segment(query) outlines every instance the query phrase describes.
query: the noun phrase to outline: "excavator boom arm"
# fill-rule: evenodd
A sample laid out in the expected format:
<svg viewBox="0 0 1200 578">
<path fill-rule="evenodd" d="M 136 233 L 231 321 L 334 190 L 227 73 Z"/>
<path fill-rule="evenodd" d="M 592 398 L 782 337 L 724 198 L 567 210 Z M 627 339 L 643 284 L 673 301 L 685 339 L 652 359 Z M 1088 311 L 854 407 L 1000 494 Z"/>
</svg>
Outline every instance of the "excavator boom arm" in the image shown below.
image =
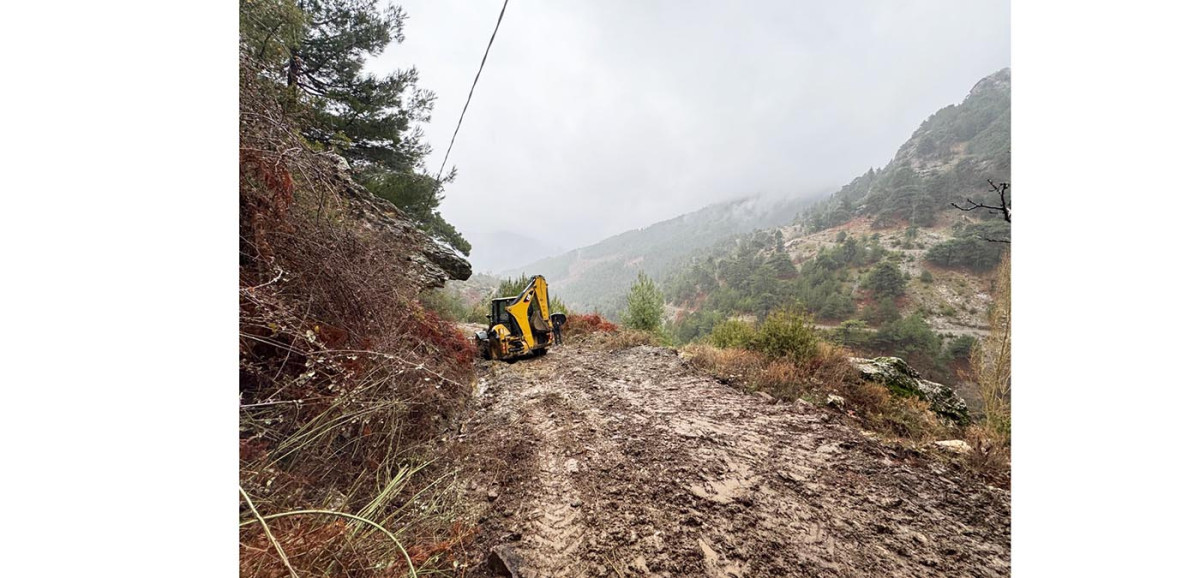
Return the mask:
<svg viewBox="0 0 1200 578">
<path fill-rule="evenodd" d="M 519 295 L 513 300 L 512 304 L 505 308 L 510 314 L 513 320 L 521 330 L 522 337 L 528 349 L 532 350 L 536 344 L 531 325 L 531 319 L 535 325 L 540 321 L 539 331 L 549 331 L 551 326 L 547 284 L 544 278 L 540 275 L 536 275 Z M 530 315 L 529 307 L 534 307 L 533 315 Z"/>
</svg>

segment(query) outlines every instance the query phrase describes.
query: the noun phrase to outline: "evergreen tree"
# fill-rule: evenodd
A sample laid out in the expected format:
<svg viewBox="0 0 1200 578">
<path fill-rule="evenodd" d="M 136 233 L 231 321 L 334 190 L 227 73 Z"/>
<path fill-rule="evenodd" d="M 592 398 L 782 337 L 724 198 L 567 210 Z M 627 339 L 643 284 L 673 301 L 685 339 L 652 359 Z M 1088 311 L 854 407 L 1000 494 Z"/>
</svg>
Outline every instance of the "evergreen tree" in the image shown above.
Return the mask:
<svg viewBox="0 0 1200 578">
<path fill-rule="evenodd" d="M 519 295 L 528 285 L 531 279 L 527 275 L 523 274 L 517 278 L 506 278 L 501 281 L 495 293 L 495 297 L 510 297 Z"/>
<path fill-rule="evenodd" d="M 915 314 L 898 319 L 883 324 L 873 338 L 873 345 L 878 349 L 904 358 L 911 363 L 927 367 L 936 367 L 942 348 L 942 340 L 929 326 L 920 315 Z"/>
<path fill-rule="evenodd" d="M 937 210 L 937 205 L 932 195 L 927 192 L 917 194 L 914 198 L 909 220 L 911 224 L 919 226 L 933 226 L 935 214 Z"/>
<path fill-rule="evenodd" d="M 863 319 L 873 324 L 879 325 L 889 323 L 897 320 L 901 317 L 898 309 L 892 299 L 881 299 L 873 305 L 865 308 L 861 314 Z"/>
<path fill-rule="evenodd" d="M 855 347 L 863 345 L 868 342 L 869 333 L 867 330 L 867 324 L 861 320 L 846 320 L 841 323 L 834 332 L 834 337 L 838 343 L 846 346 Z"/>
<path fill-rule="evenodd" d="M 776 252 L 767 259 L 766 266 L 773 274 L 776 279 L 791 279 L 797 276 L 798 272 L 795 266 L 786 252 Z"/>
<path fill-rule="evenodd" d="M 903 167 L 892 174 L 888 187 L 890 193 L 884 203 L 883 211 L 886 216 L 897 218 L 910 218 L 920 192 L 920 183 L 919 178 L 911 168 Z"/>
<path fill-rule="evenodd" d="M 627 310 L 622 316 L 622 322 L 627 326 L 634 329 L 656 332 L 660 331 L 662 327 L 662 321 L 665 309 L 663 295 L 650 278 L 643 272 L 639 271 L 637 279 L 626 296 Z"/>
<path fill-rule="evenodd" d="M 995 266 L 1007 252 L 1008 244 L 988 241 L 988 239 L 1010 239 L 1010 225 L 999 218 L 972 224 L 957 231 L 953 238 L 931 247 L 924 257 L 930 262 L 941 266 L 964 267 L 980 271 L 990 269 Z"/>
<path fill-rule="evenodd" d="M 897 297 L 903 295 L 905 291 L 905 281 L 904 276 L 897 265 L 889 260 L 875 265 L 868 274 L 863 286 L 878 297 Z"/>
</svg>

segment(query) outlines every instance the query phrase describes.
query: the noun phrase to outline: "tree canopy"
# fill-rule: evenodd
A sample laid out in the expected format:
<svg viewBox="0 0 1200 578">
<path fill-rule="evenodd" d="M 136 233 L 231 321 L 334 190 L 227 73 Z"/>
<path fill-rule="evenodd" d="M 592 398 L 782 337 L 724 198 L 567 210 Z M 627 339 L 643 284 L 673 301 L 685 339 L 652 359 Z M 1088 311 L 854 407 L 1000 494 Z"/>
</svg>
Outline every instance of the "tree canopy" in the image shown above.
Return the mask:
<svg viewBox="0 0 1200 578">
<path fill-rule="evenodd" d="M 379 54 L 392 43 L 402 43 L 406 14 L 396 5 L 380 10 L 374 0 L 241 0 L 240 10 L 242 50 L 260 65 L 260 74 L 277 82 L 281 102 L 295 120 L 303 137 L 316 147 L 335 152 L 349 160 L 355 179 L 369 190 L 393 203 L 408 214 L 427 232 L 469 255 L 470 245 L 437 209 L 444 196 L 444 186 L 453 180 L 455 170 L 441 180 L 426 173 L 424 159 L 431 151 L 418 124 L 429 120 L 435 98 L 434 93 L 417 87 L 418 73 L 414 67 L 379 76 L 363 71 L 368 58 Z"/>
<path fill-rule="evenodd" d="M 890 261 L 885 261 L 876 265 L 868 274 L 863 286 L 879 297 L 897 297 L 904 294 L 906 281 L 904 275 L 896 264 Z"/>
</svg>

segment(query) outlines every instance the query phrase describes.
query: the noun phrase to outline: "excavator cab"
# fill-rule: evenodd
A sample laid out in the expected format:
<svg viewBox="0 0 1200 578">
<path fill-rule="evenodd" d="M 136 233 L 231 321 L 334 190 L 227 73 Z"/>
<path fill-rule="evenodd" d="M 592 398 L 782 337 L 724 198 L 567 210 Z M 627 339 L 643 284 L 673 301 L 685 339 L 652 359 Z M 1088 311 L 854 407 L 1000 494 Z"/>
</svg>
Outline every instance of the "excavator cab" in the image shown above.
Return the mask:
<svg viewBox="0 0 1200 578">
<path fill-rule="evenodd" d="M 505 309 L 514 297 L 494 298 L 491 303 L 491 312 L 487 315 L 490 325 L 501 324 L 511 328 L 512 317 Z"/>
<path fill-rule="evenodd" d="M 562 313 L 549 313 L 548 289 L 544 277 L 536 274 L 522 292 L 516 296 L 493 299 L 488 317 L 490 329 L 476 333 L 476 341 L 481 355 L 486 359 L 510 360 L 527 355 L 539 356 L 545 354 L 551 345 L 561 343 L 561 327 L 565 324 L 566 316 Z"/>
</svg>

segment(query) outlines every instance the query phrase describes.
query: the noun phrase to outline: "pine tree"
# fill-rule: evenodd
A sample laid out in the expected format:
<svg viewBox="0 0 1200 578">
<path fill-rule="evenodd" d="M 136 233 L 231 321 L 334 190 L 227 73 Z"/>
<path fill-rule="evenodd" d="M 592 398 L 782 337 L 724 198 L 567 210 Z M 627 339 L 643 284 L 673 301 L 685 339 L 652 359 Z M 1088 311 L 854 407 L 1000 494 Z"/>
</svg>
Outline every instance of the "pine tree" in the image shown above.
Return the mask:
<svg viewBox="0 0 1200 578">
<path fill-rule="evenodd" d="M 643 272 L 639 271 L 637 279 L 626 296 L 627 308 L 622 317 L 623 324 L 634 329 L 655 332 L 660 332 L 662 327 L 662 320 L 665 309 L 663 295 L 650 278 Z"/>
<path fill-rule="evenodd" d="M 905 293 L 905 282 L 904 275 L 896 264 L 886 260 L 872 268 L 863 284 L 864 288 L 868 289 L 878 297 L 897 297 Z"/>
<path fill-rule="evenodd" d="M 425 173 L 424 160 L 431 150 L 417 124 L 429 121 L 435 95 L 417 86 L 418 74 L 414 67 L 379 76 L 363 72 L 367 57 L 379 55 L 389 44 L 402 42 L 406 14 L 396 5 L 380 11 L 375 0 L 242 0 L 240 8 L 242 50 L 267 78 L 274 78 L 280 86 L 280 99 L 305 138 L 318 147 L 336 152 L 350 162 L 356 181 L 406 212 L 427 232 L 468 255 L 471 245 L 436 210 L 442 199 L 444 186 L 453 180 L 454 170 L 441 180 Z"/>
</svg>

